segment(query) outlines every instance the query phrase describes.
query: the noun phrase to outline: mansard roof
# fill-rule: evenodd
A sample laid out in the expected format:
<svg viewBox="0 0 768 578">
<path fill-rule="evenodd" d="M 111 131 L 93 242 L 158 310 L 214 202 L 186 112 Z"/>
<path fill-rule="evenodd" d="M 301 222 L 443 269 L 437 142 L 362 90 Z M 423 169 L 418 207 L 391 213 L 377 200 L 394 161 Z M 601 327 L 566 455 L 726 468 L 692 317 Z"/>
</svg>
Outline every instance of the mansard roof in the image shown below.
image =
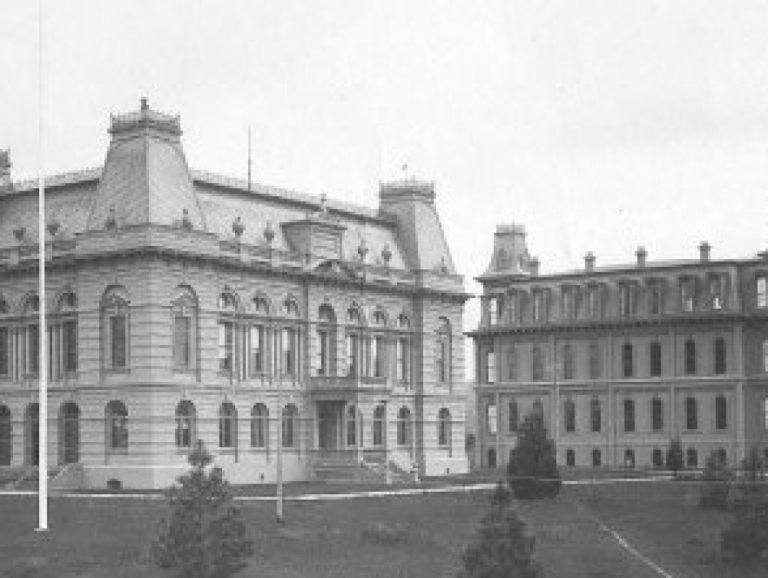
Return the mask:
<svg viewBox="0 0 768 578">
<path fill-rule="evenodd" d="M 411 181 L 381 185 L 379 208 L 370 208 L 299 192 L 202 171 L 189 170 L 181 144 L 180 117 L 153 111 L 143 99 L 140 111 L 111 117 L 109 131 L 111 138 L 104 165 L 97 168 L 45 177 L 48 221 L 57 225 L 53 229 L 57 239 L 73 239 L 79 235 L 102 231 L 113 226 L 119 228 L 145 224 L 175 227 L 184 226 L 196 231 L 213 234 L 221 240 L 303 254 L 302 248 L 294 246 L 301 235 L 285 235 L 291 223 L 309 222 L 322 211 L 337 221 L 341 237 L 338 258 L 347 261 L 359 261 L 362 253 L 367 264 L 455 277 L 453 261 L 435 208 L 433 186 L 417 186 Z M 37 181 L 30 180 L 15 183 L 0 194 L 0 249 L 37 243 Z"/>
</svg>

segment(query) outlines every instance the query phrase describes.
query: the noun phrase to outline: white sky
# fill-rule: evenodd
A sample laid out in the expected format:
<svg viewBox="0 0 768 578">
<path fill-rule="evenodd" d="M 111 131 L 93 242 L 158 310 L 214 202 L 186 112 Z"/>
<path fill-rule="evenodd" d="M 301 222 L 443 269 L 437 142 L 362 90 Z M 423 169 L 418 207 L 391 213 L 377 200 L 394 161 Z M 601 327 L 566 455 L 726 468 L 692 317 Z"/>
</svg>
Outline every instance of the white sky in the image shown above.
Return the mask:
<svg viewBox="0 0 768 578">
<path fill-rule="evenodd" d="M 698 242 L 706 238 L 713 246 L 713 258 L 750 256 L 767 247 L 765 193 L 768 189 L 768 8 L 766 1 L 646 0 L 365 1 L 299 0 L 205 2 L 199 1 L 45 1 L 45 77 L 47 169 L 56 172 L 101 165 L 106 154 L 108 113 L 135 110 L 145 94 L 154 109 L 181 114 L 185 148 L 191 167 L 245 177 L 248 124 L 253 128 L 254 179 L 368 205 L 377 204 L 378 181 L 398 177 L 405 161 L 416 176 L 436 181 L 440 216 L 459 271 L 467 275 L 467 290 L 480 292 L 473 278 L 488 265 L 496 223 L 514 221 L 526 224 L 531 252 L 541 259 L 543 273 L 581 266 L 585 251 L 595 251 L 599 264 L 631 262 L 638 243 L 647 246 L 649 259 L 696 257 Z M 4 1 L 0 26 L 0 68 L 3 72 L 0 147 L 11 147 L 15 178 L 32 177 L 37 169 L 37 2 Z M 468 304 L 465 330 L 477 325 L 478 302 Z"/>
</svg>

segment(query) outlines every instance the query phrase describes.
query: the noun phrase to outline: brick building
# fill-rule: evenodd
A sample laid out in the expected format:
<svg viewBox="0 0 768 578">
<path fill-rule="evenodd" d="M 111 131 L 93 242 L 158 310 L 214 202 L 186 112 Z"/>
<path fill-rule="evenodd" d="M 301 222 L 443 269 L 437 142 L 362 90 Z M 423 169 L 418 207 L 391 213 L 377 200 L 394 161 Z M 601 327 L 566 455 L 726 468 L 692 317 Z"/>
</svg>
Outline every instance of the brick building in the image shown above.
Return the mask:
<svg viewBox="0 0 768 578">
<path fill-rule="evenodd" d="M 543 411 L 550 435 L 555 439 L 559 465 L 579 467 L 661 467 L 671 439 L 681 440 L 687 467 L 701 467 L 712 451 L 720 452 L 731 465 L 738 465 L 752 446 L 768 458 L 768 255 L 744 259 L 712 259 L 709 244 L 701 243 L 698 259 L 660 262 L 650 261 L 644 248 L 637 248 L 635 263 L 597 268 L 595 256 L 588 252 L 583 269 L 540 275 L 538 260 L 528 253 L 525 230 L 519 225 L 500 225 L 496 231 L 493 256 L 487 271 L 477 279 L 483 284 L 481 324 L 471 335 L 474 339 L 477 372 L 475 393 L 478 410 L 478 452 L 483 465 L 505 465 L 516 442 L 516 431 L 525 415 L 534 410 Z"/>
<path fill-rule="evenodd" d="M 103 168 L 55 176 L 46 179 L 48 350 L 51 358 L 49 400 L 49 463 L 56 464 L 55 483 L 101 488 L 114 479 L 126 487 L 162 487 L 186 468 L 186 453 L 200 438 L 235 484 L 275 480 L 277 446 L 281 443 L 284 480 L 310 480 L 328 458 L 373 466 L 385 460 L 406 470 L 416 461 L 423 475 L 467 471 L 464 443 L 463 304 L 467 297 L 455 268 L 436 212 L 434 186 L 410 179 L 381 185 L 378 208 L 371 209 L 189 169 L 181 146 L 180 118 L 153 111 L 144 100 L 139 111 L 111 117 L 109 147 Z M 36 465 L 38 441 L 37 194 L 36 182 L 12 182 L 8 152 L 0 157 L 0 469 L 21 470 Z"/>
</svg>

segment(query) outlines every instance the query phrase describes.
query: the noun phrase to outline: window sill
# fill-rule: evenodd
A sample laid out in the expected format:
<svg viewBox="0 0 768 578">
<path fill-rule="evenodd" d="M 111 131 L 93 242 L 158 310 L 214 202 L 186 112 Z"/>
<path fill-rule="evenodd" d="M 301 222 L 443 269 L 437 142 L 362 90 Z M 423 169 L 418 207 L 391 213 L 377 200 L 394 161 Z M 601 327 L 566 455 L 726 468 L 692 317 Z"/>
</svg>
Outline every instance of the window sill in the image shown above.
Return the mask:
<svg viewBox="0 0 768 578">
<path fill-rule="evenodd" d="M 191 368 L 173 367 L 172 372 L 176 374 L 189 375 L 193 375 L 196 373 L 196 369 Z"/>
<path fill-rule="evenodd" d="M 106 452 L 110 455 L 126 455 L 129 453 L 127 447 L 125 448 L 109 448 Z"/>
<path fill-rule="evenodd" d="M 130 368 L 104 368 L 104 372 L 106 373 L 115 374 L 128 374 L 131 372 Z"/>
</svg>

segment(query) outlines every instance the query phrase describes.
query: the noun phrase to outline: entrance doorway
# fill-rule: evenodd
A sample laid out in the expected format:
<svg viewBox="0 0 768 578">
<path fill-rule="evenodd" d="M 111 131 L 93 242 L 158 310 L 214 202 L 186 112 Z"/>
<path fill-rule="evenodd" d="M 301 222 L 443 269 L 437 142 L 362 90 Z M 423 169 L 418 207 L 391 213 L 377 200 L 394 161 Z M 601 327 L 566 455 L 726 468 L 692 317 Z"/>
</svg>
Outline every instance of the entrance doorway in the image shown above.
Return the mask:
<svg viewBox="0 0 768 578">
<path fill-rule="evenodd" d="M 344 402 L 330 401 L 317 401 L 318 428 L 318 446 L 320 450 L 328 452 L 342 450 L 342 431 Z"/>
</svg>

